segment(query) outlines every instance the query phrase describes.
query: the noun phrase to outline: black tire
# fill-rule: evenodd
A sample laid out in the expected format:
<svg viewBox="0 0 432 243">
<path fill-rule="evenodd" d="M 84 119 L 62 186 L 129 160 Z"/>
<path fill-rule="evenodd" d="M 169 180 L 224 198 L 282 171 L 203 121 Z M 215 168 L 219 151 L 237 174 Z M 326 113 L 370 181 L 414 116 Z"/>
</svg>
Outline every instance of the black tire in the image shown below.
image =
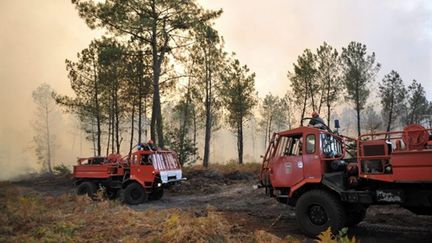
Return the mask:
<svg viewBox="0 0 432 243">
<path fill-rule="evenodd" d="M 110 200 L 114 200 L 119 197 L 119 189 L 113 188 L 106 188 L 105 191 L 104 196 Z"/>
<path fill-rule="evenodd" d="M 97 185 L 94 183 L 89 181 L 85 181 L 78 185 L 77 190 L 77 195 L 87 195 L 94 200 L 97 192 Z"/>
<path fill-rule="evenodd" d="M 333 233 L 337 232 L 345 226 L 346 222 L 346 212 L 340 200 L 335 196 L 329 192 L 322 190 L 312 190 L 307 192 L 306 192 L 298 199 L 295 210 L 297 223 L 302 231 L 309 237 L 314 237 L 328 228 L 331 227 Z"/>
<path fill-rule="evenodd" d="M 140 204 L 147 200 L 148 199 L 148 195 L 145 191 L 143 187 L 139 184 L 135 182 L 125 186 L 127 187 L 120 191 L 120 198 L 122 202 L 127 204 L 134 205 Z"/>
<path fill-rule="evenodd" d="M 350 227 L 358 224 L 362 221 L 363 221 L 366 215 L 367 209 L 368 208 L 361 204 L 351 204 L 346 206 L 347 215 L 346 226 Z"/>
<path fill-rule="evenodd" d="M 157 189 L 153 189 L 153 190 L 149 195 L 149 200 L 158 200 L 162 198 L 164 193 L 164 192 L 163 188 L 159 188 Z"/>
</svg>

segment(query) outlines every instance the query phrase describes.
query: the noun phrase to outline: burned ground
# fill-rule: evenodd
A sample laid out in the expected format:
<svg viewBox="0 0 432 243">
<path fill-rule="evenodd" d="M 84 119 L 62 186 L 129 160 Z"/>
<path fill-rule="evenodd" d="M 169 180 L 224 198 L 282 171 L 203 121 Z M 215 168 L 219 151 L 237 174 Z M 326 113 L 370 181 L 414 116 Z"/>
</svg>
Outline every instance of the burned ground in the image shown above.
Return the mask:
<svg viewBox="0 0 432 243">
<path fill-rule="evenodd" d="M 244 241 L 248 242 L 253 241 L 263 242 L 272 241 L 299 241 L 312 242 L 313 240 L 304 236 L 297 227 L 293 209 L 264 195 L 264 189 L 253 189 L 253 185 L 257 183 L 257 167 L 250 166 L 249 168 L 229 167 L 218 167 L 208 170 L 201 168 L 185 169 L 185 175 L 189 180 L 168 189 L 161 200 L 148 202 L 140 205 L 125 207 L 116 202 L 93 202 L 72 196 L 74 191 L 70 178 L 46 176 L 33 177 L 10 183 L 3 183 L 0 199 L 0 219 L 4 225 L 0 232 L 0 239 L 27 239 L 14 236 L 14 224 L 7 220 L 13 219 L 10 209 L 12 201 L 9 197 L 36 195 L 38 203 L 55 204 L 59 207 L 65 207 L 63 214 L 58 220 L 54 215 L 51 224 L 61 228 L 58 221 L 70 217 L 69 222 L 77 222 L 70 225 L 73 230 L 67 234 L 71 240 L 81 240 L 83 232 L 92 232 L 98 229 L 105 232 L 101 227 L 109 227 L 108 223 L 103 221 L 103 217 L 111 217 L 108 222 L 117 221 L 113 218 L 120 214 L 138 218 L 142 221 L 131 221 L 122 217 L 118 220 L 126 220 L 126 224 L 136 229 L 116 229 L 120 232 L 116 239 L 133 241 L 137 239 L 168 241 L 214 241 L 218 242 L 231 241 L 235 242 Z M 397 206 L 373 206 L 369 208 L 365 221 L 349 230 L 349 235 L 354 236 L 362 242 L 432 242 L 432 216 L 417 216 L 408 211 Z M 83 213 L 98 214 L 98 208 L 105 211 L 99 216 L 90 216 L 98 222 L 97 226 L 89 221 L 80 221 L 71 215 Z M 23 221 L 30 231 L 43 238 L 46 232 L 36 227 L 37 222 L 30 222 L 21 215 L 18 219 Z M 98 234 L 95 240 L 110 241 L 102 234 Z M 13 196 L 4 192 L 9 190 L 16 191 Z M 73 206 L 74 203 L 83 205 L 89 209 Z M 200 227 L 209 227 L 215 229 L 201 229 L 202 233 L 198 234 Z M 187 234 L 195 234 L 197 238 L 188 238 Z M 24 200 L 16 198 L 17 202 Z M 111 212 L 112 216 L 106 212 Z"/>
</svg>

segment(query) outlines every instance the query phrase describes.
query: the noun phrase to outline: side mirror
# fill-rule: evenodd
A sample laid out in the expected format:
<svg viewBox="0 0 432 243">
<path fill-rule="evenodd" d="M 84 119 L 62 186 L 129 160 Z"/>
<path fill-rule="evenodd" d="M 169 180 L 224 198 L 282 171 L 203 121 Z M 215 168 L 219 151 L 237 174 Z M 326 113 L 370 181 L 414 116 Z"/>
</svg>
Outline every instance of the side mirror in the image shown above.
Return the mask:
<svg viewBox="0 0 432 243">
<path fill-rule="evenodd" d="M 339 128 L 340 128 L 339 120 L 337 119 L 335 120 L 334 121 L 334 127 L 338 129 Z"/>
</svg>

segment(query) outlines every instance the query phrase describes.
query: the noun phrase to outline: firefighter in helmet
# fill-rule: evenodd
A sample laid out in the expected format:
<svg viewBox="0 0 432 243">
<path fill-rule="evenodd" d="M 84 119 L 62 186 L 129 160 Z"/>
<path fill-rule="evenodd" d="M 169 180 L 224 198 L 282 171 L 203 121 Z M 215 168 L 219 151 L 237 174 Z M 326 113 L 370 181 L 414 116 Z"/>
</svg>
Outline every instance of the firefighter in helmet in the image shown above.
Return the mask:
<svg viewBox="0 0 432 243">
<path fill-rule="evenodd" d="M 136 149 L 141 150 L 148 150 L 153 151 L 157 150 L 157 148 L 154 143 L 153 140 L 150 139 L 147 143 L 139 143 L 137 146 L 139 147 Z"/>
<path fill-rule="evenodd" d="M 312 114 L 312 119 L 310 119 L 308 126 L 311 127 L 313 127 L 323 129 L 327 126 L 324 122 L 323 120 L 316 111 L 313 111 Z"/>
<path fill-rule="evenodd" d="M 151 150 L 155 151 L 156 149 L 156 147 L 153 141 L 153 140 L 150 139 L 147 143 L 148 149 Z"/>
</svg>

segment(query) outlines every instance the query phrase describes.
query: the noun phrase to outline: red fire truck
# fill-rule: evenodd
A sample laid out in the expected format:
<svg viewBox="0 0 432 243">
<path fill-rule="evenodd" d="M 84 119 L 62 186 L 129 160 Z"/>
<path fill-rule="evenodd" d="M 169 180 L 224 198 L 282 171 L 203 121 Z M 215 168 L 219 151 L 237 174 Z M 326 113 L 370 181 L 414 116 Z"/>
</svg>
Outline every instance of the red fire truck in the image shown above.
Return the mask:
<svg viewBox="0 0 432 243">
<path fill-rule="evenodd" d="M 356 225 L 364 219 L 368 206 L 375 204 L 397 204 L 417 214 L 432 215 L 432 129 L 426 129 L 420 125 L 414 124 L 406 127 L 401 131 L 396 131 L 362 135 L 357 138 L 349 138 L 332 131 L 325 125 L 322 129 L 304 126 L 290 130 L 278 132 L 273 135 L 263 160 L 260 176 L 260 186 L 266 188 L 266 193 L 280 202 L 295 207 L 296 218 L 299 226 L 304 233 L 313 237 L 330 227 L 336 232 L 343 227 Z"/>
<path fill-rule="evenodd" d="M 113 154 L 106 157 L 100 157 L 80 158 L 77 165 L 74 166 L 73 175 L 78 194 L 85 194 L 94 197 L 99 189 L 103 189 L 105 196 L 112 199 L 119 197 L 122 202 L 133 205 L 142 203 L 148 200 L 159 200 L 163 195 L 163 190 L 164 186 L 186 179 L 182 177 L 182 171 L 176 155 L 173 151 L 163 150 L 146 150 L 142 149 L 135 152 L 125 158 L 118 154 Z"/>
</svg>

